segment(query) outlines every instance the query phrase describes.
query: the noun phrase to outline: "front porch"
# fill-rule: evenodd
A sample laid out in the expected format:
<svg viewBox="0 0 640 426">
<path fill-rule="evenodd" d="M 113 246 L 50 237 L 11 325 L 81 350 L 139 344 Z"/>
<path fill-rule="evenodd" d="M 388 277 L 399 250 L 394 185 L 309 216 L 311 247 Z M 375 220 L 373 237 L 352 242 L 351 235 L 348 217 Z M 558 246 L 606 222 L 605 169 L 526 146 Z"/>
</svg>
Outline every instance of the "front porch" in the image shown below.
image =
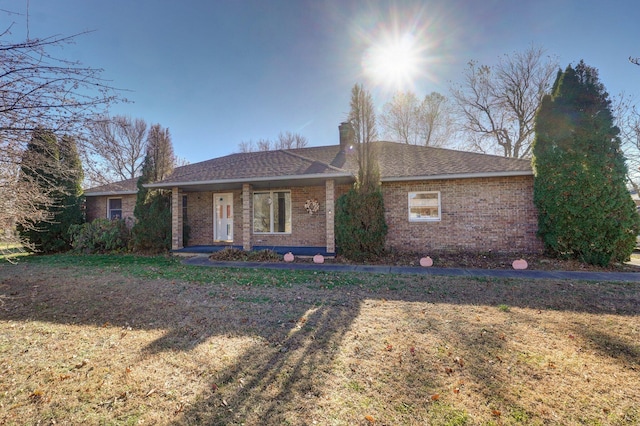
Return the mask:
<svg viewBox="0 0 640 426">
<path fill-rule="evenodd" d="M 336 253 L 331 253 L 327 251 L 326 247 L 300 247 L 280 246 L 276 247 L 272 246 L 254 246 L 251 251 L 271 250 L 280 255 L 283 255 L 289 252 L 298 257 L 311 257 L 320 254 L 326 257 L 334 257 Z M 231 248 L 239 250 L 243 250 L 243 247 L 238 245 L 196 245 L 172 250 L 171 253 L 175 255 L 186 256 L 194 255 L 201 256 L 220 251 L 226 248 Z"/>
<path fill-rule="evenodd" d="M 276 187 L 273 183 L 264 184 L 260 182 L 256 184 L 244 183 L 234 186 L 216 187 L 204 186 L 196 188 L 190 186 L 188 192 L 179 187 L 172 187 L 172 254 L 201 254 L 212 253 L 230 247 L 245 251 L 272 250 L 281 255 L 291 252 L 296 256 L 335 255 L 334 213 L 335 203 L 335 179 L 320 179 L 291 182 L 287 181 Z M 183 235 L 184 226 L 188 226 L 190 246 L 184 247 Z M 305 205 L 310 200 L 315 200 L 318 206 L 311 214 Z M 267 228 L 261 227 L 263 221 L 267 223 Z M 258 210 L 253 204 L 262 206 Z M 265 205 L 268 212 L 264 216 Z"/>
</svg>

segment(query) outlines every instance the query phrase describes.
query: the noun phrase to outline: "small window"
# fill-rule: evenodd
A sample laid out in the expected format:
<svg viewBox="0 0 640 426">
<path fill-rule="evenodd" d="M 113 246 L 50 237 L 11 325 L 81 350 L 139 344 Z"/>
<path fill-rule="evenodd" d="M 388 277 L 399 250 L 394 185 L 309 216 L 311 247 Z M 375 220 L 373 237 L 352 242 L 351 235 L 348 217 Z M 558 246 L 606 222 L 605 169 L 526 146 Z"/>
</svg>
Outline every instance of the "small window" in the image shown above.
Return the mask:
<svg viewBox="0 0 640 426">
<path fill-rule="evenodd" d="M 108 218 L 112 220 L 122 219 L 122 199 L 118 198 L 108 199 Z"/>
<path fill-rule="evenodd" d="M 253 198 L 253 224 L 255 233 L 291 233 L 291 194 L 287 191 L 273 191 L 269 192 L 255 192 Z"/>
<path fill-rule="evenodd" d="M 437 221 L 441 219 L 440 210 L 440 192 L 410 192 L 408 198 L 409 221 Z"/>
</svg>

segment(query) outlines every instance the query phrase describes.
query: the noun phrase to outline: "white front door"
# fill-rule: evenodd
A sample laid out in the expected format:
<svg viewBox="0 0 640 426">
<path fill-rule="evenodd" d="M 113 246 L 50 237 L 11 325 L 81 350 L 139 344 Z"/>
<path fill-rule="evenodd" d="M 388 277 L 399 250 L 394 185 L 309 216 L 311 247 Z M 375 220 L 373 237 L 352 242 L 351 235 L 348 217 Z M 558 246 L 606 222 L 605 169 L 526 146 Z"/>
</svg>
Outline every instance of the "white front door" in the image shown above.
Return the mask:
<svg viewBox="0 0 640 426">
<path fill-rule="evenodd" d="M 214 241 L 218 241 L 233 242 L 233 193 L 220 193 L 218 194 L 214 194 Z"/>
</svg>

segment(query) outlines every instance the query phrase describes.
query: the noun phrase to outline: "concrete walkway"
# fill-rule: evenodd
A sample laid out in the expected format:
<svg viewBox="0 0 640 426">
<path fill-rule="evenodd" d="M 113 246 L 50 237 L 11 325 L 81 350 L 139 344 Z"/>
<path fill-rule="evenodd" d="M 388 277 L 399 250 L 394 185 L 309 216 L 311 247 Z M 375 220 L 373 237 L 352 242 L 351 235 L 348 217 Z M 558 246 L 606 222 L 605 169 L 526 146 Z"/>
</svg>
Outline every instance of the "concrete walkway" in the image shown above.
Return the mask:
<svg viewBox="0 0 640 426">
<path fill-rule="evenodd" d="M 612 282 L 640 282 L 640 272 L 594 272 L 570 271 L 509 270 L 472 269 L 456 268 L 433 268 L 398 266 L 369 265 L 319 264 L 307 263 L 259 262 L 211 261 L 202 255 L 185 259 L 183 263 L 191 265 L 224 268 L 244 268 L 294 270 L 345 272 L 387 274 L 405 274 L 447 276 L 481 277 L 540 279 L 578 280 L 589 281 Z"/>
</svg>

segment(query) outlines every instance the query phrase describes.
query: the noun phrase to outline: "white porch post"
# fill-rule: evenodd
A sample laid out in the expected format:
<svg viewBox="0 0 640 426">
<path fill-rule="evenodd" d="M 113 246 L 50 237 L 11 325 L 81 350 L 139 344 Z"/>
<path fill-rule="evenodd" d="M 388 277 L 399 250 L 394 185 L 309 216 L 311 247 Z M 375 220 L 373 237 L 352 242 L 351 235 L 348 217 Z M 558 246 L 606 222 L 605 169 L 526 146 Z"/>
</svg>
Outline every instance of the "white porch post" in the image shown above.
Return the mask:
<svg viewBox="0 0 640 426">
<path fill-rule="evenodd" d="M 326 249 L 327 253 L 335 253 L 335 228 L 334 230 L 335 223 L 334 219 L 335 215 L 335 181 L 330 179 L 325 182 L 326 202 L 325 201 L 326 230 Z"/>
</svg>

